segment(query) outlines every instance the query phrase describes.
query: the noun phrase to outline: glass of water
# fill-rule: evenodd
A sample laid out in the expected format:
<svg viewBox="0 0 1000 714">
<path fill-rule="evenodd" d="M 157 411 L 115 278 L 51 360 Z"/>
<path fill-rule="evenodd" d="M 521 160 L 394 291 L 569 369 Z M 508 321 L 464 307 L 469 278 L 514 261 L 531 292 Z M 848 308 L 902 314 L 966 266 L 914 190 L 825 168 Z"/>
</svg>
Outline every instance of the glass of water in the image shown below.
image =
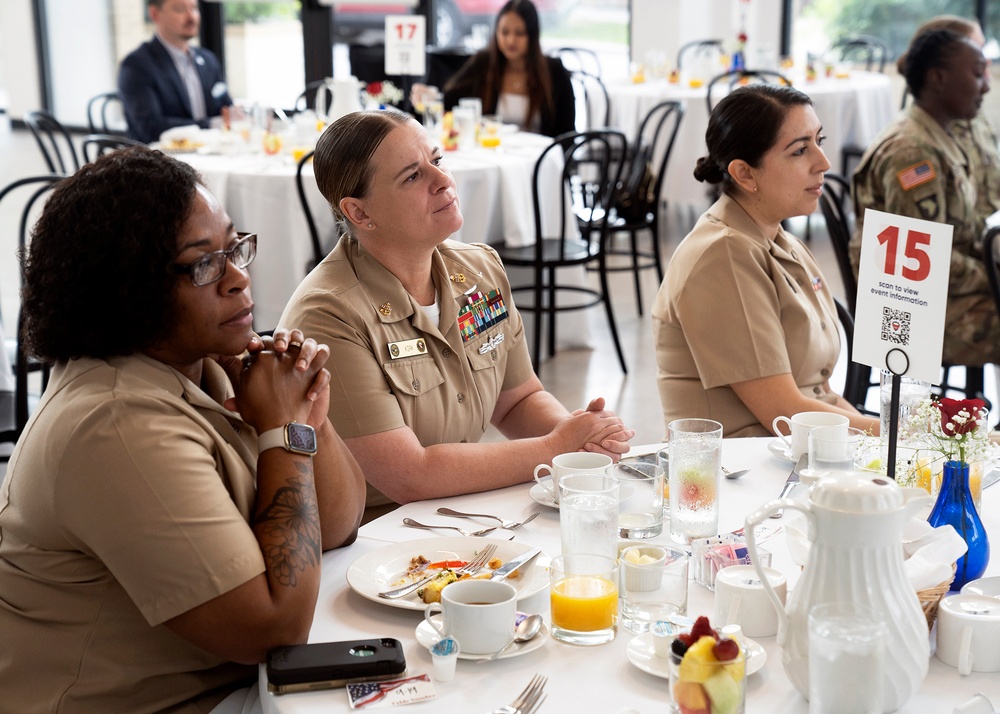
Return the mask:
<svg viewBox="0 0 1000 714">
<path fill-rule="evenodd" d="M 617 560 L 619 482 L 614 476 L 604 473 L 591 473 L 582 472 L 566 474 L 559 481 L 560 503 L 560 527 L 562 555 L 567 556 L 580 554 L 605 556 L 613 561 Z"/>
<path fill-rule="evenodd" d="M 809 714 L 839 714 L 843 712 L 862 714 L 880 714 L 883 710 L 883 688 L 885 673 L 885 651 L 886 625 L 880 616 L 872 609 L 862 604 L 850 602 L 833 602 L 812 606 L 808 616 L 809 644 Z"/>
<path fill-rule="evenodd" d="M 907 377 L 900 377 L 898 436 L 900 441 L 905 441 L 910 413 L 930 396 L 930 384 Z M 889 426 L 891 411 L 891 389 L 893 373 L 882 369 L 880 381 L 880 434 L 886 439 L 889 434 Z"/>
<path fill-rule="evenodd" d="M 663 468 L 656 464 L 641 462 L 620 462 L 607 468 L 607 472 L 619 480 L 619 537 L 627 539 L 637 539 L 650 538 L 661 534 L 663 525 Z"/>
<path fill-rule="evenodd" d="M 692 539 L 709 537 L 718 533 L 721 444 L 722 436 L 722 424 L 713 420 L 693 418 L 672 421 L 668 426 L 669 456 L 669 488 L 670 538 L 677 543 L 688 544 Z"/>
</svg>

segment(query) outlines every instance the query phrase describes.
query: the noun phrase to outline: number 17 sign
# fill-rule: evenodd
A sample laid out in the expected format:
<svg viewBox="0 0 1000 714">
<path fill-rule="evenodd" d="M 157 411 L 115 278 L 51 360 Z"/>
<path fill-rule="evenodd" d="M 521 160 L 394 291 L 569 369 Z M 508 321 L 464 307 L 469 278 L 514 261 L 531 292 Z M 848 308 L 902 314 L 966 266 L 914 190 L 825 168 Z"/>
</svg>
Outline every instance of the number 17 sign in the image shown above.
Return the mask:
<svg viewBox="0 0 1000 714">
<path fill-rule="evenodd" d="M 853 358 L 856 362 L 935 384 L 939 383 L 950 266 L 953 226 L 867 209 L 865 213 L 860 259 Z"/>
</svg>

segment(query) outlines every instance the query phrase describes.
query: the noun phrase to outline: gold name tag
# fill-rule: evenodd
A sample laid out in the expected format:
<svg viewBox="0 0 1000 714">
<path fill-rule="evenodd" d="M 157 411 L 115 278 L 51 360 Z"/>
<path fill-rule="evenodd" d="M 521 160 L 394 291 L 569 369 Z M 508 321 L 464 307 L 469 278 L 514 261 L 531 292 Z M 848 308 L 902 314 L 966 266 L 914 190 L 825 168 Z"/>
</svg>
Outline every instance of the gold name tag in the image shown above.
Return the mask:
<svg viewBox="0 0 1000 714">
<path fill-rule="evenodd" d="M 424 339 L 419 338 L 414 339 L 388 343 L 388 348 L 392 360 L 420 355 L 428 353 Z"/>
</svg>

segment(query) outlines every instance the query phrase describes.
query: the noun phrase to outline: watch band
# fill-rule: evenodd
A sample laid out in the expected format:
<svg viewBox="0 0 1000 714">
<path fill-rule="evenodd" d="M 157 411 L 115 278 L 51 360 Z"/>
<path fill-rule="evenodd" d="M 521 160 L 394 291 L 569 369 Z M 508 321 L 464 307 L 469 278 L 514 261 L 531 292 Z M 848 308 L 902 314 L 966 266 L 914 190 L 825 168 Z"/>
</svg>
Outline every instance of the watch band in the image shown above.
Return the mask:
<svg viewBox="0 0 1000 714">
<path fill-rule="evenodd" d="M 285 426 L 268 430 L 258 436 L 258 454 L 262 453 L 267 450 L 273 448 L 287 448 L 285 434 Z"/>
</svg>

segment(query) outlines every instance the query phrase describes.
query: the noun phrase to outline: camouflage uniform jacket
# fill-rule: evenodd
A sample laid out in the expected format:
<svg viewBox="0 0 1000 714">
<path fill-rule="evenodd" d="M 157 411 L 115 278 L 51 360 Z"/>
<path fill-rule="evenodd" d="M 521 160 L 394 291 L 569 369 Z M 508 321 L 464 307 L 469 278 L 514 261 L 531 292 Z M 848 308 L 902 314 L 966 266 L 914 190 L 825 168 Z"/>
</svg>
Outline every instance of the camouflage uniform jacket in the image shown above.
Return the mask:
<svg viewBox="0 0 1000 714">
<path fill-rule="evenodd" d="M 998 153 L 998 138 L 988 119 L 980 112 L 972 121 L 956 120 L 949 127 L 949 133 L 962 147 L 970 161 L 970 176 L 976 184 L 977 192 L 976 212 L 981 216 L 986 217 L 1000 210 L 1000 153 Z"/>
</svg>

